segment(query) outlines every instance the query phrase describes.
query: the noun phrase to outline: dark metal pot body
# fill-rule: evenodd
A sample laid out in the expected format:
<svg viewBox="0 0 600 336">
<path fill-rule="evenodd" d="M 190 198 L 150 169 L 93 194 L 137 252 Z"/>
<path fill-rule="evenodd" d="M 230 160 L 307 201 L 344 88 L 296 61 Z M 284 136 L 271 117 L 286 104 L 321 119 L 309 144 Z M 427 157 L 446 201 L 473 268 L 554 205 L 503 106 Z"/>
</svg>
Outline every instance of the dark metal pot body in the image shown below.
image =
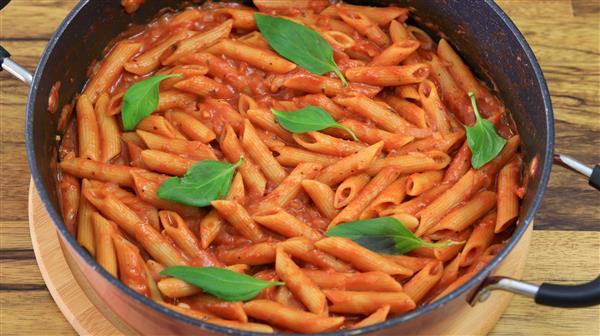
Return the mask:
<svg viewBox="0 0 600 336">
<path fill-rule="evenodd" d="M 467 298 L 489 275 L 497 272 L 530 225 L 544 193 L 552 164 L 554 128 L 550 97 L 540 68 L 531 50 L 518 30 L 505 14 L 491 1 L 462 0 L 349 1 L 365 4 L 380 5 L 398 4 L 415 8 L 418 25 L 433 32 L 442 32 L 480 77 L 496 90 L 514 117 L 522 138 L 527 163 L 535 162 L 534 168 L 527 172 L 530 176 L 519 220 L 519 226 L 505 248 L 484 270 L 453 293 L 443 299 L 399 317 L 364 329 L 339 332 L 335 335 L 377 331 L 382 334 L 435 333 L 431 326 L 449 321 L 462 311 L 468 310 Z M 47 112 L 48 95 L 54 82 L 62 81 L 59 106 L 66 104 L 80 91 L 86 80 L 88 67 L 94 59 L 100 58 L 105 46 L 133 24 L 144 24 L 164 8 L 180 6 L 181 0 L 149 0 L 133 15 L 125 14 L 118 1 L 95 1 L 87 0 L 80 3 L 68 16 L 51 39 L 36 71 L 27 106 L 26 129 L 27 148 L 32 176 L 42 200 L 60 235 L 67 254 L 73 260 L 93 289 L 115 313 L 142 334 L 205 334 L 210 331 L 241 335 L 248 333 L 203 323 L 170 311 L 135 293 L 101 269 L 68 232 L 62 221 L 56 190 L 55 172 L 51 164 L 57 154 L 55 138 L 58 114 L 52 115 Z"/>
</svg>

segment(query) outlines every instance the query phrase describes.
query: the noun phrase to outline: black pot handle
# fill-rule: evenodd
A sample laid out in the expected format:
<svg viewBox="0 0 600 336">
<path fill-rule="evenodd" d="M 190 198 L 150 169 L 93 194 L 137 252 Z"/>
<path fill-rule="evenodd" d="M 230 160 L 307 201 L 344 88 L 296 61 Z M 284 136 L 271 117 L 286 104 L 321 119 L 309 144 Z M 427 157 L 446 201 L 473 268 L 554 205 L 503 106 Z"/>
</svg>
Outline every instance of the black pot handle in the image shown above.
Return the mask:
<svg viewBox="0 0 600 336">
<path fill-rule="evenodd" d="M 0 45 L 0 72 L 3 68 L 5 70 L 18 79 L 30 86 L 33 80 L 32 74 L 26 69 L 21 66 L 10 58 L 11 56 L 9 52 L 4 48 Z"/>
<path fill-rule="evenodd" d="M 563 285 L 544 283 L 538 286 L 530 283 L 501 276 L 493 276 L 486 279 L 474 293 L 469 300 L 472 305 L 478 302 L 485 301 L 490 295 L 493 290 L 501 290 L 533 298 L 536 303 L 542 305 L 567 308 L 587 307 L 591 306 L 600 305 L 600 276 L 590 282 L 574 285 Z M 554 154 L 554 163 L 562 166 L 586 176 L 589 180 L 589 184 L 600 191 L 600 165 L 591 168 L 569 156 L 558 154 Z"/>
</svg>

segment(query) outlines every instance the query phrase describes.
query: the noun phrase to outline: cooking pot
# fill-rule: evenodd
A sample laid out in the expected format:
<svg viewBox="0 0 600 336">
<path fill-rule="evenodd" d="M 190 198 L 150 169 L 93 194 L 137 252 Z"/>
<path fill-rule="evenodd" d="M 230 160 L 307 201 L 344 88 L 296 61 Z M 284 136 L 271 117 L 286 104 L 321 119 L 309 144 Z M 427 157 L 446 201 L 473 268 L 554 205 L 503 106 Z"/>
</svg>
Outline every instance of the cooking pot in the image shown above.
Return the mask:
<svg viewBox="0 0 600 336">
<path fill-rule="evenodd" d="M 376 6 L 397 5 L 411 8 L 413 23 L 438 36 L 443 33 L 479 77 L 492 87 L 511 112 L 522 138 L 527 186 L 515 232 L 501 252 L 475 276 L 449 295 L 433 303 L 378 324 L 359 329 L 339 331 L 329 335 L 353 335 L 374 332 L 378 334 L 440 334 L 444 325 L 460 318 L 470 305 L 486 300 L 492 290 L 498 289 L 532 297 L 539 304 L 563 307 L 574 307 L 600 304 L 600 277 L 586 284 L 571 286 L 549 284 L 535 285 L 502 276 L 502 269 L 529 227 L 540 204 L 548 182 L 553 160 L 590 178 L 590 185 L 600 189 L 600 167 L 590 168 L 571 158 L 553 153 L 554 141 L 554 125 L 550 95 L 539 64 L 524 38 L 505 13 L 492 0 L 407 0 L 393 1 L 377 0 L 373 1 L 347 1 L 351 3 Z M 190 318 L 163 307 L 133 291 L 102 269 L 67 230 L 62 220 L 56 189 L 56 172 L 52 164 L 57 158 L 57 125 L 59 113 L 51 114 L 47 112 L 49 95 L 54 82 L 61 81 L 58 106 L 69 103 L 85 84 L 90 64 L 101 57 L 106 46 L 122 32 L 134 25 L 147 23 L 165 8 L 177 9 L 190 4 L 175 0 L 148 0 L 132 15 L 125 13 L 117 0 L 110 1 L 82 0 L 68 15 L 51 38 L 33 76 L 10 59 L 8 52 L 0 47 L 0 61 L 3 68 L 30 85 L 26 116 L 26 146 L 31 174 L 42 201 L 59 234 L 66 255 L 84 276 L 85 280 L 111 310 L 140 334 L 192 334 L 222 333 L 236 335 L 251 335 L 255 333 L 226 328 Z"/>
</svg>

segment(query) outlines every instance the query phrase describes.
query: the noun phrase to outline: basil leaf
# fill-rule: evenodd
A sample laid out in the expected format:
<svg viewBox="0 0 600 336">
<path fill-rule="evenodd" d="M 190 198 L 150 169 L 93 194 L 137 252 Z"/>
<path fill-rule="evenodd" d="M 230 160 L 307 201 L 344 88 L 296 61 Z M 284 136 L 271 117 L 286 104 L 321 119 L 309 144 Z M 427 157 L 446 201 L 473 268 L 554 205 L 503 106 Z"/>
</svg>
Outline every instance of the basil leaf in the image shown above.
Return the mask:
<svg viewBox="0 0 600 336">
<path fill-rule="evenodd" d="M 498 134 L 494 125 L 491 121 L 481 117 L 477 106 L 475 96 L 473 92 L 469 92 L 468 94 L 472 104 L 476 118 L 476 122 L 474 126 L 470 127 L 465 125 L 468 145 L 472 153 L 471 162 L 472 166 L 476 169 L 478 169 L 495 158 L 500 153 L 507 141 Z"/>
<path fill-rule="evenodd" d="M 173 77 L 179 77 L 184 76 L 181 74 L 170 74 L 166 75 L 157 75 L 136 83 L 129 87 L 124 96 L 121 111 L 121 116 L 124 130 L 133 130 L 140 121 L 155 111 L 159 102 L 159 85 L 162 80 Z"/>
<path fill-rule="evenodd" d="M 239 273 L 224 268 L 212 267 L 170 266 L 159 273 L 165 275 L 172 276 L 190 283 L 206 292 L 226 301 L 246 301 L 255 297 L 264 289 L 271 286 L 280 286 L 286 284 L 283 282 L 269 282 L 254 278 L 254 277 Z"/>
<path fill-rule="evenodd" d="M 353 132 L 347 127 L 338 123 L 325 111 L 321 107 L 315 106 L 308 106 L 295 111 L 287 112 L 283 112 L 271 109 L 277 120 L 282 127 L 290 132 L 299 133 L 322 130 L 328 128 L 339 128 L 349 133 L 356 142 L 358 139 Z"/>
<path fill-rule="evenodd" d="M 255 13 L 255 17 L 256 23 L 261 33 L 271 46 L 278 54 L 291 61 L 297 64 L 301 67 L 313 73 L 321 75 L 331 71 L 335 72 L 342 81 L 344 87 L 348 83 L 333 59 L 333 50 L 329 44 L 319 33 L 305 26 L 284 18 L 276 17 Z"/>
<path fill-rule="evenodd" d="M 378 218 L 352 221 L 338 225 L 326 232 L 326 236 L 337 236 L 347 238 L 370 250 L 385 254 L 403 254 L 420 247 L 438 247 L 456 244 L 456 242 L 448 241 L 441 243 L 432 243 L 426 242 L 417 237 L 398 220 L 392 217 L 380 217 Z"/>
<path fill-rule="evenodd" d="M 228 193 L 235 170 L 239 166 L 243 163 L 243 156 L 237 163 L 233 164 L 225 162 L 209 160 L 200 161 L 189 168 L 185 175 L 181 178 L 177 177 L 172 177 L 164 181 L 159 188 L 157 195 L 160 198 L 198 207 L 210 206 L 210 202 L 224 196 Z"/>
</svg>

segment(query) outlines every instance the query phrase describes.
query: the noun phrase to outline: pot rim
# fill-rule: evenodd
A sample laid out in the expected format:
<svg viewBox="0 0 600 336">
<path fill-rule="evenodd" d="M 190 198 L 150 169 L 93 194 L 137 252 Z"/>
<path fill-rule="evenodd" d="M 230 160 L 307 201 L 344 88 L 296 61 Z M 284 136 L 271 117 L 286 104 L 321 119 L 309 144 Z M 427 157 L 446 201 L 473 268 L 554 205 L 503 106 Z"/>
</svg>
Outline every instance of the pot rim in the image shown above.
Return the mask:
<svg viewBox="0 0 600 336">
<path fill-rule="evenodd" d="M 504 248 L 480 271 L 465 283 L 446 296 L 439 300 L 416 309 L 402 315 L 377 324 L 357 329 L 339 331 L 319 334 L 325 336 L 357 335 L 390 328 L 442 307 L 475 287 L 489 275 L 515 246 L 520 240 L 531 223 L 540 205 L 546 190 L 551 170 L 554 145 L 554 120 L 550 94 L 540 66 L 533 52 L 522 34 L 504 11 L 493 0 L 485 0 L 485 5 L 489 6 L 510 30 L 518 41 L 534 71 L 536 83 L 543 96 L 546 122 L 548 126 L 545 152 L 549 154 L 541 164 L 541 175 L 538 189 L 529 209 Z M 34 103 L 38 95 L 38 88 L 43 72 L 58 41 L 71 22 L 87 4 L 91 0 L 85 0 L 78 3 L 62 22 L 50 39 L 37 66 L 27 99 L 25 133 L 26 149 L 31 175 L 41 200 L 55 227 L 63 238 L 92 269 L 99 273 L 107 281 L 115 287 L 143 305 L 148 306 L 170 318 L 199 327 L 209 331 L 233 335 L 248 336 L 265 334 L 224 327 L 192 318 L 169 309 L 137 293 L 115 278 L 102 268 L 87 252 L 68 231 L 59 212 L 51 204 L 48 192 L 45 188 L 41 179 L 38 167 L 38 163 L 33 142 Z M 277 333 L 283 335 L 303 335 L 295 333 L 290 334 Z"/>
</svg>

